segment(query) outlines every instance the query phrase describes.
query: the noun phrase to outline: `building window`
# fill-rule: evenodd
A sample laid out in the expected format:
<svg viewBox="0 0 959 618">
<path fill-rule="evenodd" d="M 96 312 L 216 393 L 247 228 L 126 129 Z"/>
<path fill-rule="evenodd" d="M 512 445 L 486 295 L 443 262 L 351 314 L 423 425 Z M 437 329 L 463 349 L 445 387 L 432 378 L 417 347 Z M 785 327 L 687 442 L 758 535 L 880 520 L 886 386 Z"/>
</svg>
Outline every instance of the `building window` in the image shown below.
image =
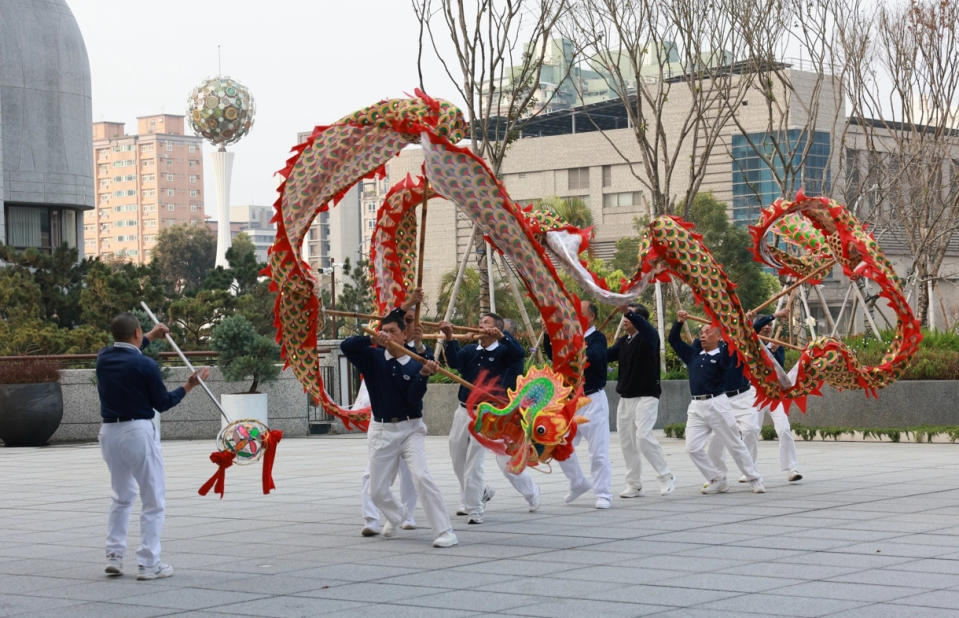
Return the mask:
<svg viewBox="0 0 959 618">
<path fill-rule="evenodd" d="M 175 189 L 169 188 L 166 191 L 167 196 L 174 196 L 175 194 Z"/>
<path fill-rule="evenodd" d="M 34 247 L 50 251 L 64 244 L 71 248 L 77 248 L 77 216 L 76 211 L 69 209 L 38 207 L 16 206 L 7 201 L 6 208 L 6 244 L 17 249 Z"/>
<path fill-rule="evenodd" d="M 154 159 L 145 159 L 147 160 L 143 160 L 143 167 L 146 168 L 154 167 L 155 162 Z"/>
<path fill-rule="evenodd" d="M 165 158 L 164 161 L 166 166 L 172 165 L 173 161 L 173 160 L 169 158 Z"/>
<path fill-rule="evenodd" d="M 194 167 L 198 165 L 198 161 L 196 160 L 190 159 L 188 162 L 189 167 Z"/>
<path fill-rule="evenodd" d="M 174 148 L 173 149 L 173 144 L 169 142 L 168 141 L 165 145 L 165 150 L 168 152 L 172 152 Z"/>
<path fill-rule="evenodd" d="M 627 192 L 609 193 L 603 194 L 603 208 L 622 207 L 629 207 L 641 204 L 642 200 L 642 191 L 634 191 L 632 192 Z"/>
<path fill-rule="evenodd" d="M 199 192 L 197 191 L 199 190 L 190 190 L 190 192 L 189 194 L 191 198 L 195 198 L 198 197 Z"/>
<path fill-rule="evenodd" d="M 189 144 L 188 148 L 188 152 L 192 153 L 196 152 L 197 148 L 196 144 Z"/>
<path fill-rule="evenodd" d="M 136 195 L 136 191 L 135 189 L 131 189 L 126 191 L 126 196 L 134 196 Z"/>
<path fill-rule="evenodd" d="M 197 212 L 199 209 L 199 207 L 195 204 L 191 204 L 190 207 L 191 212 Z"/>
<path fill-rule="evenodd" d="M 795 161 L 784 162 L 778 153 L 798 153 L 807 142 L 807 135 L 802 129 L 793 129 L 779 136 L 778 146 L 773 136 L 766 133 L 732 136 L 732 188 L 733 192 L 732 223 L 744 226 L 755 222 L 762 207 L 782 195 L 782 190 L 772 171 L 756 151 L 758 150 L 782 172 L 786 167 L 786 162 L 795 171 L 799 163 L 799 155 L 794 155 Z M 790 186 L 786 188 L 786 195 L 794 194 L 802 185 L 808 195 L 828 194 L 831 188 L 828 166 L 830 147 L 830 136 L 828 132 L 817 131 L 813 134 L 808 152 L 800 174 L 795 175 Z M 789 143 L 783 143 L 787 138 Z"/>
<path fill-rule="evenodd" d="M 589 189 L 589 167 L 581 167 L 579 168 L 571 168 L 567 170 L 568 174 L 568 189 L 571 190 Z"/>
<path fill-rule="evenodd" d="M 608 187 L 612 185 L 612 165 L 603 165 L 602 168 L 602 187 Z"/>
<path fill-rule="evenodd" d="M 189 182 L 192 183 L 196 183 L 198 180 L 198 176 L 196 175 L 189 175 Z"/>
<path fill-rule="evenodd" d="M 167 175 L 166 173 L 166 180 L 169 181 L 174 181 L 175 179 L 175 178 L 174 174 L 172 174 L 168 173 Z"/>
<path fill-rule="evenodd" d="M 174 212 L 175 210 L 175 204 L 167 204 L 167 210 L 171 212 Z"/>
</svg>

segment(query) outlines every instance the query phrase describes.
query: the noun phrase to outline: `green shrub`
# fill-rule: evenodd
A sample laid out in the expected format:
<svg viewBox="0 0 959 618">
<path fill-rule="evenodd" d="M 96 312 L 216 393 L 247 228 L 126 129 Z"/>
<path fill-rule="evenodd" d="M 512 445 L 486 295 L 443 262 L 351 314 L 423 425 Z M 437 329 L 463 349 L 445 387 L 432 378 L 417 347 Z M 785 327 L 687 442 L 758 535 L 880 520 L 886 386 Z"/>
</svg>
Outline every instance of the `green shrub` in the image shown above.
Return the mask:
<svg viewBox="0 0 959 618">
<path fill-rule="evenodd" d="M 663 428 L 664 432 L 667 437 L 681 439 L 685 439 L 685 422 L 681 422 L 665 425 Z"/>
<path fill-rule="evenodd" d="M 277 364 L 279 348 L 270 338 L 257 333 L 252 323 L 241 315 L 235 315 L 224 319 L 211 331 L 211 347 L 219 353 L 219 365 L 224 376 L 229 381 L 239 381 L 252 376 L 252 383 L 248 393 L 255 393 L 259 384 L 276 380 L 280 372 L 280 368 Z"/>
</svg>

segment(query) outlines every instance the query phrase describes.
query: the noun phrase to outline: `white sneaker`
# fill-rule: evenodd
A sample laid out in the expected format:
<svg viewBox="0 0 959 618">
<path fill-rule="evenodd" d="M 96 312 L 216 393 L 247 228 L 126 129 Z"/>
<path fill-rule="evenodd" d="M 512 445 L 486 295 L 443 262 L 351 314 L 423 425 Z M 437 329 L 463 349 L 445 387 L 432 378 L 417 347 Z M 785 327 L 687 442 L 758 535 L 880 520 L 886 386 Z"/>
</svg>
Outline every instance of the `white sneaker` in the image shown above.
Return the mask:
<svg viewBox="0 0 959 618">
<path fill-rule="evenodd" d="M 797 481 L 802 480 L 803 476 L 797 469 L 793 469 L 789 471 L 787 478 L 789 482 L 793 482 Z"/>
<path fill-rule="evenodd" d="M 452 530 L 448 530 L 433 540 L 433 547 L 438 548 L 446 548 L 454 546 L 458 544 L 458 539 Z"/>
<path fill-rule="evenodd" d="M 742 475 L 738 480 L 739 483 L 745 483 L 749 482 L 749 480 L 746 475 Z"/>
<path fill-rule="evenodd" d="M 137 580 L 151 580 L 169 577 L 174 574 L 174 570 L 172 566 L 161 562 L 158 562 L 157 564 L 151 567 L 139 566 L 138 571 Z"/>
<path fill-rule="evenodd" d="M 395 525 L 391 521 L 387 520 L 384 524 L 382 528 L 382 535 L 387 538 L 393 537 L 395 535 L 396 529 Z"/>
<path fill-rule="evenodd" d="M 727 483 L 725 479 L 718 479 L 716 480 L 712 480 L 705 484 L 701 490 L 701 493 L 706 494 L 714 494 L 723 493 L 728 491 Z"/>
<path fill-rule="evenodd" d="M 541 492 L 538 486 L 535 486 L 535 491 L 533 499 L 529 504 L 528 509 L 529 512 L 532 513 L 536 512 L 541 506 Z"/>
<path fill-rule="evenodd" d="M 610 499 L 606 498 L 598 498 L 595 503 L 595 509 L 608 509 L 611 507 L 611 503 Z"/>
<path fill-rule="evenodd" d="M 661 496 L 669 495 L 674 491 L 676 483 L 676 478 L 674 474 L 670 473 L 669 477 L 665 479 L 660 479 L 660 492 Z"/>
<path fill-rule="evenodd" d="M 416 528 L 415 522 L 412 520 L 407 520 L 400 524 L 400 529 L 407 530 L 415 530 Z"/>
<path fill-rule="evenodd" d="M 469 516 L 468 524 L 472 524 L 476 525 L 484 523 L 484 518 L 482 514 L 474 514 Z"/>
<path fill-rule="evenodd" d="M 460 506 L 456 511 L 456 515 L 459 516 L 464 516 L 468 515 L 468 512 L 465 506 Z"/>
<path fill-rule="evenodd" d="M 374 522 L 368 522 L 361 530 L 361 535 L 364 537 L 371 537 L 380 534 L 380 530 L 378 525 Z"/>
<path fill-rule="evenodd" d="M 122 556 L 112 553 L 106 555 L 107 563 L 104 572 L 108 575 L 115 576 L 119 576 L 123 574 L 122 569 Z"/>
<path fill-rule="evenodd" d="M 568 504 L 574 501 L 591 489 L 591 484 L 587 481 L 584 480 L 583 484 L 571 488 L 564 498 L 564 502 Z"/>
<path fill-rule="evenodd" d="M 751 491 L 758 494 L 765 493 L 766 491 L 765 487 L 761 479 L 757 479 L 750 481 Z"/>
<path fill-rule="evenodd" d="M 628 486 L 622 490 L 619 495 L 622 498 L 632 498 L 641 497 L 644 495 L 641 487 L 637 488 L 630 486 Z"/>
</svg>

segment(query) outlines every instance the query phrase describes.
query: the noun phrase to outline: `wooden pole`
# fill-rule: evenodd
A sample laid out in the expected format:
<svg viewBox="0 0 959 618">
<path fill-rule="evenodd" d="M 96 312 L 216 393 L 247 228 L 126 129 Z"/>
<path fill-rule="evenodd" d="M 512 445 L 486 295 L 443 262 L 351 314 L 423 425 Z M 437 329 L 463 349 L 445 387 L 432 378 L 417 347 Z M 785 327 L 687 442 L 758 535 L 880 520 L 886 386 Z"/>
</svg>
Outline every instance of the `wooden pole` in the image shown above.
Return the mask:
<svg viewBox="0 0 959 618">
<path fill-rule="evenodd" d="M 388 345 L 389 352 L 398 358 L 407 355 L 416 360 L 425 364 L 428 360 L 405 347 L 390 341 Z M 438 373 L 442 374 L 457 383 L 472 390 L 477 387 L 470 382 L 442 367 L 438 367 Z M 491 400 L 501 405 L 507 405 L 508 402 L 500 398 L 491 396 Z M 370 336 L 376 335 L 378 332 L 366 326 L 361 327 Z"/>
<path fill-rule="evenodd" d="M 782 296 L 788 294 L 811 279 L 825 271 L 832 268 L 835 264 L 835 260 L 831 260 L 782 290 L 777 294 L 771 297 L 764 302 L 747 313 L 754 313 L 764 308 Z"/>
<path fill-rule="evenodd" d="M 198 382 L 217 408 L 221 415 L 227 423 L 233 422 L 225 412 L 219 400 L 213 394 L 205 382 L 197 375 Z M 179 355 L 184 363 L 190 371 L 196 373 L 195 369 L 186 356 L 175 342 L 170 334 L 166 333 L 165 337 L 168 342 Z M 156 324 L 160 324 L 158 318 L 144 301 L 140 301 L 141 306 L 147 314 Z"/>
<path fill-rule="evenodd" d="M 325 313 L 338 316 L 369 320 L 381 320 L 386 316 L 381 316 L 374 314 L 368 314 L 338 310 L 324 309 Z M 472 333 L 483 334 L 486 332 L 479 328 L 455 325 L 451 325 L 453 329 Z M 424 321 L 420 323 L 424 326 L 438 327 L 440 323 L 436 322 Z"/>
<path fill-rule="evenodd" d="M 429 188 L 429 182 L 424 180 L 424 186 L 422 203 L 421 208 L 421 219 L 419 229 L 419 246 L 416 287 L 422 289 L 423 273 L 423 268 L 425 253 L 426 227 L 427 219 L 427 207 Z M 421 313 L 422 302 L 417 302 L 414 315 L 414 323 L 419 325 Z"/>
<path fill-rule="evenodd" d="M 768 342 L 774 343 L 781 346 L 797 350 L 801 350 L 802 348 L 780 340 L 770 337 L 766 337 L 758 335 L 759 339 Z M 707 324 L 712 324 L 711 320 L 697 316 L 687 315 L 687 321 L 692 321 Z"/>
</svg>

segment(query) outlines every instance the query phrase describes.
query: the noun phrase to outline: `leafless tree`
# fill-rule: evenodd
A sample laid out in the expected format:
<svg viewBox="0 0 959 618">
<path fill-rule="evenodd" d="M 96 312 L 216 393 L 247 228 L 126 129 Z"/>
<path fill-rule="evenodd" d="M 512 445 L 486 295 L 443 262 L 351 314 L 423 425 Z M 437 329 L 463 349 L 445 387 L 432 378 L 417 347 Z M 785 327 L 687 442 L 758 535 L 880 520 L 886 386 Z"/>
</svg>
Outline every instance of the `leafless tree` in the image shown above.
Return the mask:
<svg viewBox="0 0 959 618">
<path fill-rule="evenodd" d="M 838 30 L 835 26 L 836 16 L 859 4 L 860 0 L 761 0 L 732 4 L 733 20 L 738 23 L 745 43 L 743 60 L 739 66 L 753 76 L 754 89 L 745 101 L 749 106 L 733 111 L 731 118 L 741 138 L 778 187 L 778 195 L 770 195 L 768 189 L 757 185 L 743 169 L 737 169 L 755 200 L 752 205 L 761 205 L 778 197 L 789 197 L 800 187 L 810 194 L 831 193 L 830 179 L 843 176 L 841 150 L 845 124 L 845 107 L 842 88 L 844 69 Z M 735 167 L 742 157 L 733 156 Z M 813 149 L 817 142 L 825 148 Z"/>
<path fill-rule="evenodd" d="M 420 52 L 428 41 L 463 102 L 465 115 L 470 128 L 469 137 L 472 151 L 486 160 L 494 173 L 498 175 L 510 144 L 518 137 L 520 123 L 537 113 L 549 101 L 537 101 L 536 95 L 540 85 L 540 73 L 558 21 L 568 9 L 567 0 L 412 0 L 412 6 L 421 25 Z M 478 264 L 484 289 L 489 289 L 486 251 L 478 252 Z M 454 57 L 448 60 L 440 50 L 452 43 Z M 481 296 L 481 311 L 489 311 L 490 296 Z M 485 247 L 481 235 L 476 241 L 476 247 Z"/>
<path fill-rule="evenodd" d="M 640 161 L 633 161 L 611 139 L 607 138 L 649 193 L 648 215 L 654 216 L 675 211 L 678 202 L 684 204 L 687 212 L 706 175 L 708 162 L 734 110 L 740 105 L 750 86 L 751 76 L 735 70 L 732 60 L 742 55 L 746 43 L 734 9 L 739 0 L 689 0 L 681 2 L 664 2 L 657 0 L 580 0 L 564 25 L 565 32 L 582 46 L 590 68 L 603 76 L 610 89 L 626 108 L 627 117 L 642 155 Z"/>
<path fill-rule="evenodd" d="M 917 284 L 917 318 L 929 324 L 930 290 L 938 280 L 947 249 L 959 226 L 959 132 L 956 127 L 956 110 L 959 100 L 959 3 L 954 0 L 911 0 L 902 4 L 848 14 L 842 25 L 843 45 L 850 68 L 847 77 L 852 122 L 856 128 L 862 148 L 849 150 L 848 157 L 867 184 L 878 187 L 870 216 L 888 225 L 905 240 L 913 261 L 909 275 Z"/>
</svg>

